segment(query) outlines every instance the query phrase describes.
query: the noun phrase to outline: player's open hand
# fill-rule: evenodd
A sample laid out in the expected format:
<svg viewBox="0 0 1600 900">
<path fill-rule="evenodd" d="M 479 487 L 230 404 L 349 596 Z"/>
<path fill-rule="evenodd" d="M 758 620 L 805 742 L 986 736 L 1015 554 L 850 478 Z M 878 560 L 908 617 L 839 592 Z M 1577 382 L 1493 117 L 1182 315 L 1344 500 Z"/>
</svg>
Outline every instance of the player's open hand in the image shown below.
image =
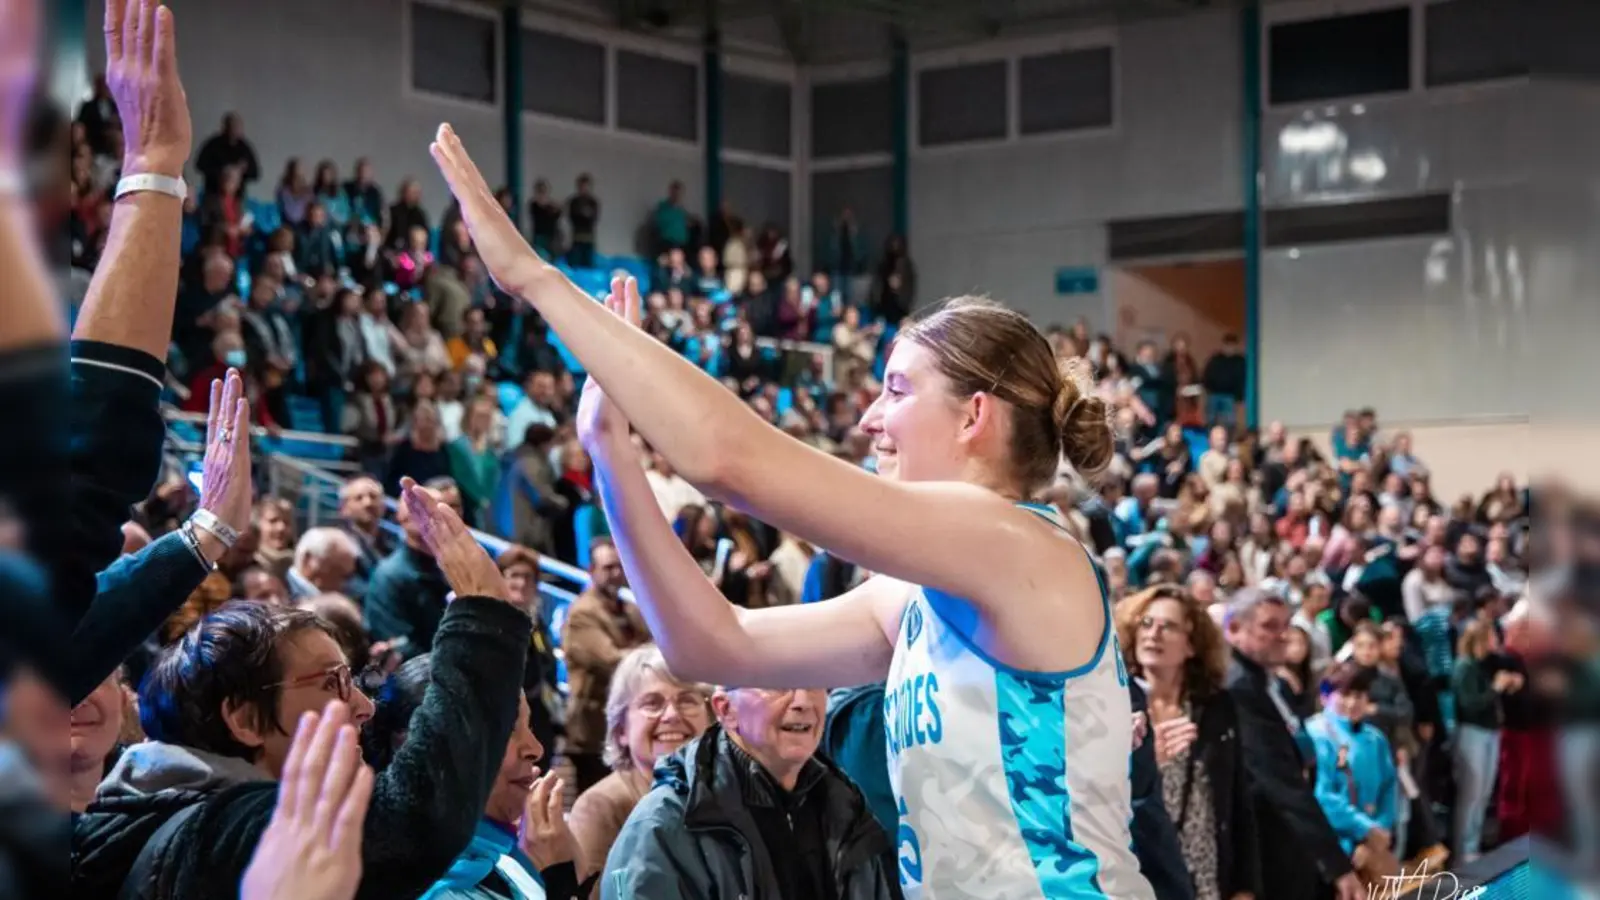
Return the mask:
<svg viewBox="0 0 1600 900">
<path fill-rule="evenodd" d="M 620 437 L 625 439 L 628 435 L 628 424 L 620 409 L 606 397 L 598 380 L 591 375 L 586 379 L 581 393 L 575 424 L 581 441 L 586 447 L 595 448 L 598 443 Z M 613 278 L 610 292 L 602 302 L 609 310 L 635 327 L 640 327 L 642 303 L 636 278 Z"/>
<path fill-rule="evenodd" d="M 524 240 L 502 205 L 496 199 L 450 125 L 442 124 L 429 150 L 459 204 L 478 255 L 495 284 L 502 290 L 518 298 L 527 299 L 532 295 L 535 283 L 543 274 L 556 272 Z"/>
<path fill-rule="evenodd" d="M 107 60 L 106 79 L 122 123 L 124 136 L 124 174 L 150 173 L 180 178 L 192 144 L 192 124 L 187 99 L 178 73 L 173 13 L 157 0 L 107 0 L 104 24 Z"/>
</svg>

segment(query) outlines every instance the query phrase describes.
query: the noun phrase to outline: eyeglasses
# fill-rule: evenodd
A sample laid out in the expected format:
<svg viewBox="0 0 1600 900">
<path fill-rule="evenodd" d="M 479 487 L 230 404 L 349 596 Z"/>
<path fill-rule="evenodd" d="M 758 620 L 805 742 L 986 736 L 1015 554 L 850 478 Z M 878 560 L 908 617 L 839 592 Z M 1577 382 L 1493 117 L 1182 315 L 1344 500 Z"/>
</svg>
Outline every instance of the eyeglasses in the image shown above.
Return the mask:
<svg viewBox="0 0 1600 900">
<path fill-rule="evenodd" d="M 1186 623 L 1165 619 L 1160 619 L 1149 615 L 1140 618 L 1139 627 L 1140 632 L 1152 632 L 1159 635 L 1165 632 L 1171 632 L 1177 634 L 1189 634 L 1190 628 Z"/>
<path fill-rule="evenodd" d="M 660 694 L 650 694 L 640 698 L 634 705 L 634 709 L 646 717 L 654 719 L 664 715 L 669 704 L 674 707 L 680 716 L 686 717 L 705 712 L 707 700 L 700 692 L 682 692 L 670 699 Z"/>
<path fill-rule="evenodd" d="M 349 666 L 342 663 L 334 667 L 277 683 L 264 686 L 264 689 L 308 687 L 315 685 L 325 692 L 335 693 L 342 702 L 349 702 L 357 686 L 357 680 Z"/>
</svg>

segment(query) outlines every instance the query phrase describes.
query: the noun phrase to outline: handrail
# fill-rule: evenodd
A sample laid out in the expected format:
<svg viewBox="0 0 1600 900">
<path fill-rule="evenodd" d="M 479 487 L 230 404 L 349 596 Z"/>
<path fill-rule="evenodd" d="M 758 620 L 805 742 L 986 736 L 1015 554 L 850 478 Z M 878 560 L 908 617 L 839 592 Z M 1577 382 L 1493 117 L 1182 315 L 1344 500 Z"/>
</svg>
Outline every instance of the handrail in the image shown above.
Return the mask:
<svg viewBox="0 0 1600 900">
<path fill-rule="evenodd" d="M 262 426 L 256 425 L 251 427 L 250 432 L 254 437 L 271 437 L 275 439 L 325 444 L 351 448 L 359 446 L 357 440 L 353 437 L 315 432 L 281 429 L 274 432 Z M 169 421 L 182 422 L 204 426 L 207 419 L 206 414 L 185 412 L 166 405 L 163 409 L 163 416 Z"/>
<path fill-rule="evenodd" d="M 336 491 L 344 485 L 346 480 L 319 466 L 282 454 L 272 454 L 269 458 L 270 463 L 282 465 L 304 476 L 320 480 Z M 541 573 L 578 585 L 580 590 L 587 590 L 590 581 L 588 573 L 577 567 L 544 554 L 539 554 L 539 566 Z M 476 541 L 495 556 L 516 545 L 509 541 L 477 529 L 468 529 Z M 384 496 L 386 510 L 392 511 L 398 508 L 398 502 L 395 498 Z M 626 602 L 635 602 L 630 589 L 623 588 L 620 594 Z M 392 530 L 399 530 L 399 524 L 385 519 L 383 526 Z M 560 591 L 552 586 L 551 591 Z M 558 596 L 567 592 L 561 590 Z"/>
<path fill-rule="evenodd" d="M 810 341 L 762 337 L 756 337 L 753 342 L 758 346 L 769 349 L 773 349 L 823 354 L 831 357 L 835 349 L 829 345 Z"/>
</svg>

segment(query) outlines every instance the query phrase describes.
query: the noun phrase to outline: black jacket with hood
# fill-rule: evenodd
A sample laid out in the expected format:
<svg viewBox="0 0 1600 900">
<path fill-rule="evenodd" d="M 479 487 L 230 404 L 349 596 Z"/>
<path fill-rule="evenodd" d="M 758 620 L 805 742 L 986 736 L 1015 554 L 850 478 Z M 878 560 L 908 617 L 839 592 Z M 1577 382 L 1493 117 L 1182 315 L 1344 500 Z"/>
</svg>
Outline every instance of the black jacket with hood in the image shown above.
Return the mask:
<svg viewBox="0 0 1600 900">
<path fill-rule="evenodd" d="M 395 760 L 376 779 L 363 836 L 363 873 L 358 900 L 388 900 L 418 896 L 443 875 L 472 838 L 501 763 L 518 708 L 521 680 L 504 674 L 523 670 L 532 623 L 519 608 L 491 598 L 463 597 L 450 605 L 434 638 L 431 681 Z M 81 900 L 148 898 L 164 900 L 213 900 L 238 896 L 240 881 L 276 805 L 277 785 L 249 762 L 168 744 L 149 742 L 131 747 L 118 762 L 86 812 L 73 819 L 72 896 Z M 152 835 L 178 813 L 184 814 L 141 866 L 142 878 L 127 878 Z"/>
<path fill-rule="evenodd" d="M 608 856 L 601 882 L 603 900 L 778 900 L 784 895 L 768 850 L 747 807 L 776 804 L 767 777 L 742 777 L 737 767 L 753 765 L 714 723 L 701 737 L 657 763 L 655 786 L 632 812 Z M 796 791 L 824 791 L 826 846 L 834 865 L 833 878 L 841 900 L 890 900 L 899 896 L 894 873 L 884 870 L 889 840 L 854 783 L 823 756 L 814 756 L 800 775 Z"/>
</svg>

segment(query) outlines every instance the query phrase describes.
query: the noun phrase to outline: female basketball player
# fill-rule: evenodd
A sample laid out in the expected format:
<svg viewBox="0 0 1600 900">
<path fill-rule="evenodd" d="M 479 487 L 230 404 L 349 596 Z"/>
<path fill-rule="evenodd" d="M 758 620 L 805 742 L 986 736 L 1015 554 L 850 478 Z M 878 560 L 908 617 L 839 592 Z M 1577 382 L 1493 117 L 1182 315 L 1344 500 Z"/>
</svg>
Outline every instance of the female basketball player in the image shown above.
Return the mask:
<svg viewBox="0 0 1600 900">
<path fill-rule="evenodd" d="M 752 687 L 844 686 L 885 680 L 890 772 L 900 808 L 900 878 L 910 898 L 1153 898 L 1129 846 L 1131 709 L 1107 600 L 1085 551 L 1025 500 L 1052 477 L 1062 454 L 1082 472 L 1095 472 L 1110 460 L 1112 438 L 1104 405 L 1059 366 L 1046 340 L 1020 314 L 980 301 L 957 302 L 903 332 L 887 364 L 884 390 L 861 421 L 877 453 L 878 476 L 800 443 L 765 423 L 715 380 L 637 328 L 637 287 L 614 281 L 610 309 L 589 299 L 525 245 L 448 125 L 430 149 L 460 204 L 486 268 L 502 289 L 533 304 L 597 383 L 580 410 L 580 430 L 601 476 L 601 493 L 633 590 L 672 669 L 685 678 Z M 749 611 L 733 607 L 709 584 L 660 515 L 627 434 L 630 423 L 685 477 L 707 493 L 880 574 L 832 602 Z"/>
</svg>

